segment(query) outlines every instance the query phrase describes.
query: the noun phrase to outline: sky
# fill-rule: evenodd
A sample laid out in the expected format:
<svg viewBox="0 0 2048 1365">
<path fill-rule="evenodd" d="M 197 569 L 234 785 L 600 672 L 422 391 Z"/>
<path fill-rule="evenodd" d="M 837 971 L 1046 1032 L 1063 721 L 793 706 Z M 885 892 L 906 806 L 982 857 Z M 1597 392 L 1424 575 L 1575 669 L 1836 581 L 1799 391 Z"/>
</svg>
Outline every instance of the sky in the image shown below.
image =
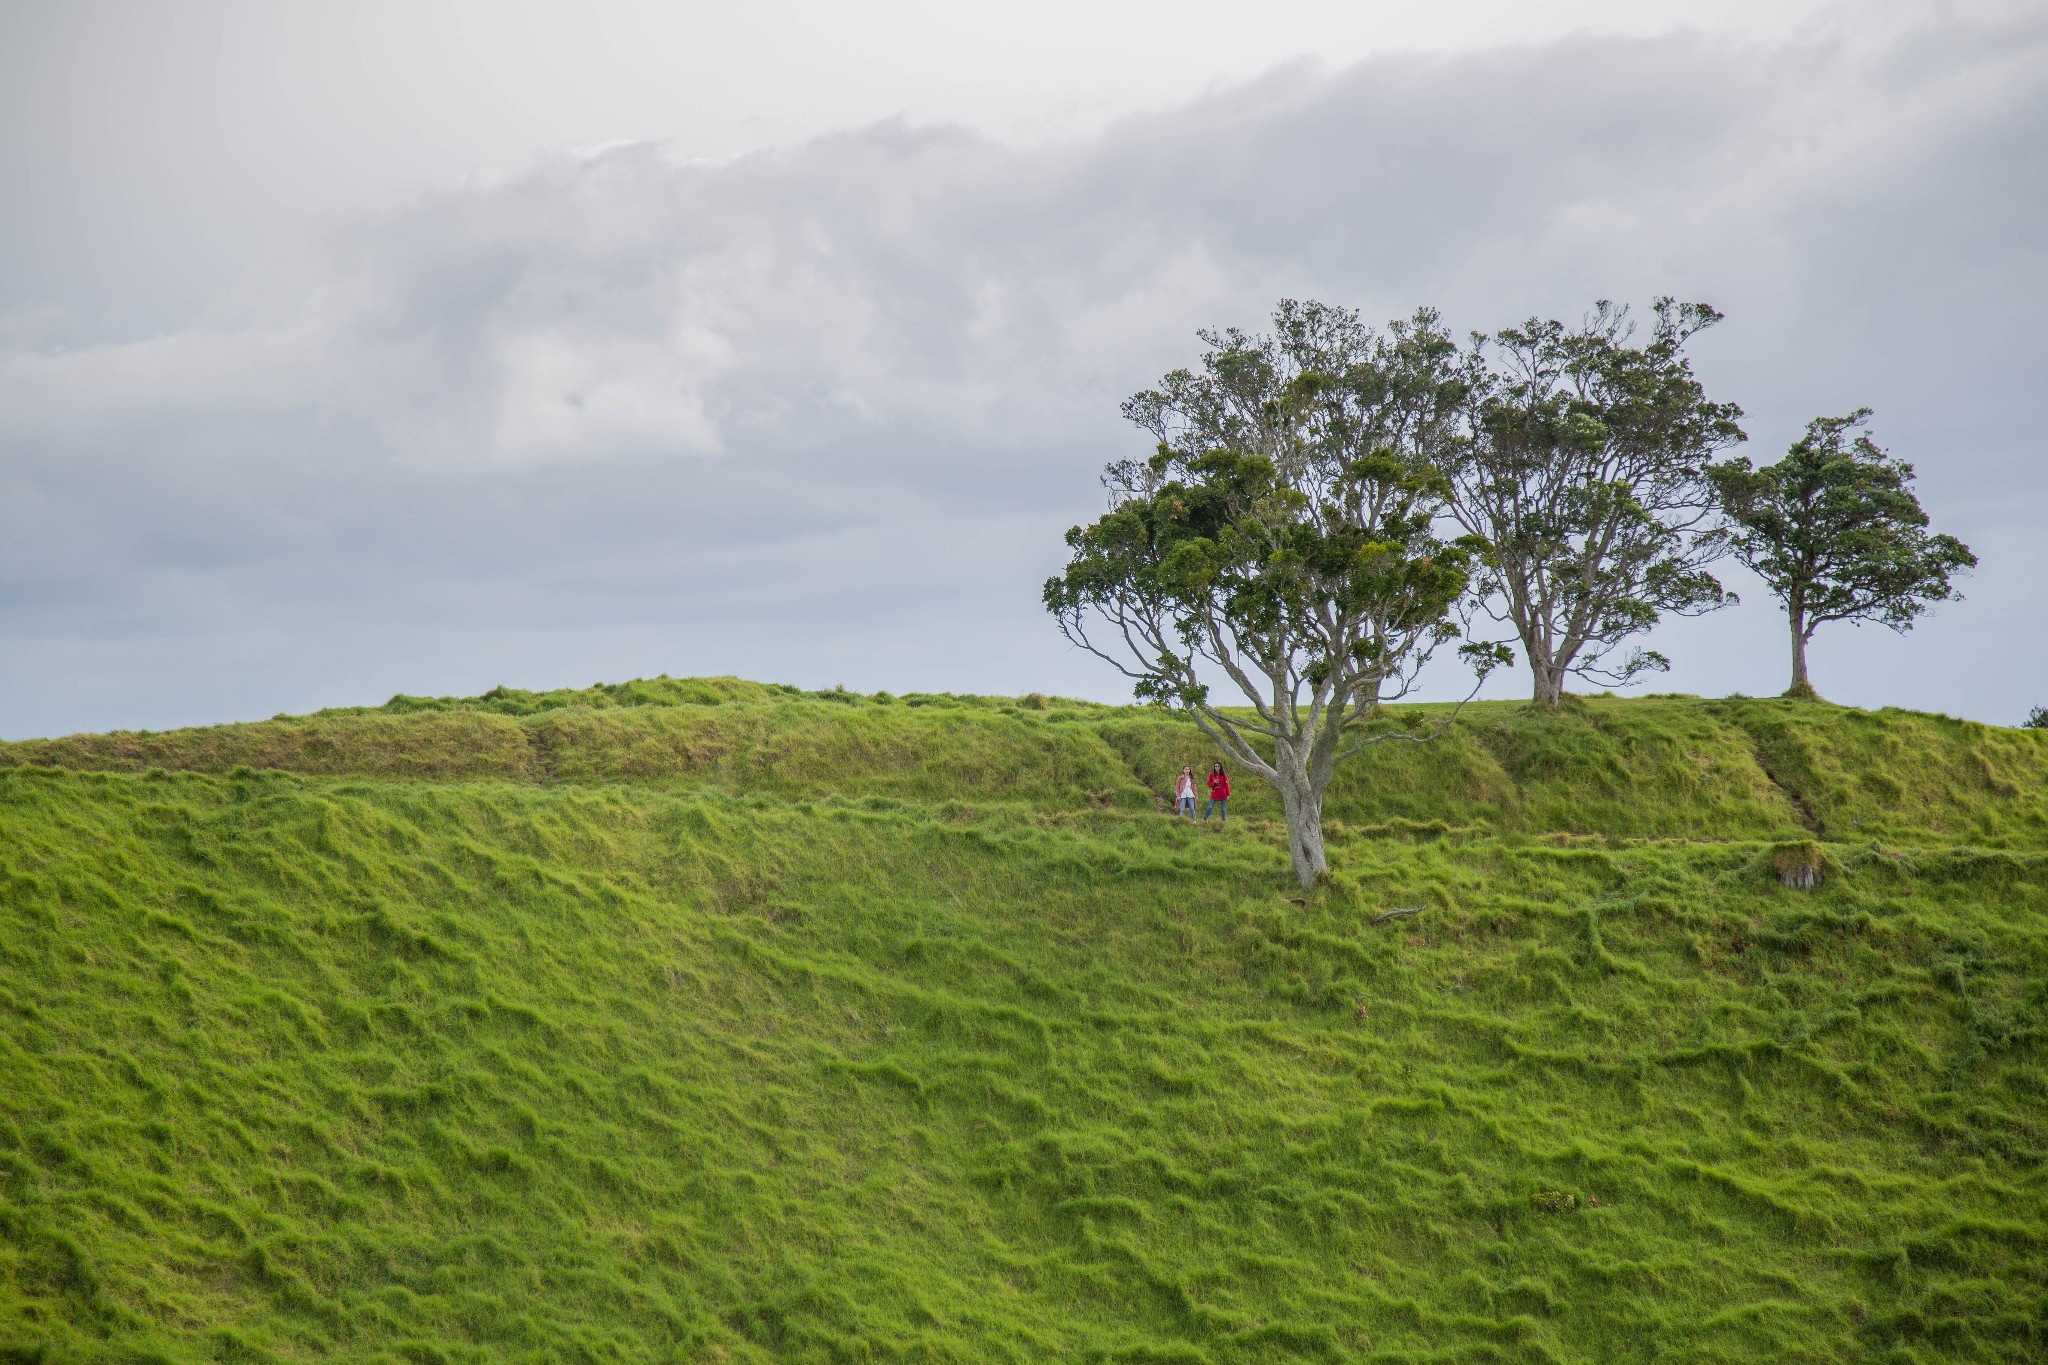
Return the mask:
<svg viewBox="0 0 2048 1365">
<path fill-rule="evenodd" d="M 1982 566 L 1910 634 L 1832 625 L 1813 644 L 1814 682 L 1830 699 L 2015 723 L 2047 698 L 2048 467 L 2034 410 L 2048 354 L 2048 4 L 1206 3 L 863 4 L 49 3 L 0 7 L 0 738 L 216 722 L 423 695 L 712 673 L 849 689 L 1128 696 L 1117 674 L 1063 642 L 1038 600 L 1069 526 L 1101 512 L 1103 464 L 1146 448 L 1118 402 L 1199 356 L 1198 327 L 1261 324 L 1281 297 L 1316 297 L 1384 320 L 1434 305 L 1460 330 L 1582 314 L 1594 300 L 1702 299 L 1728 315 L 1695 349 L 1710 396 L 1742 404 L 1752 459 L 1774 460 L 1812 417 L 1870 405 L 1879 442 L 1914 465 L 1933 522 L 1973 546 Z M 1784 619 L 1762 587 L 1730 567 L 1742 605 L 1654 633 L 1674 669 L 1633 690 L 1774 694 L 1788 675 Z M 1489 682 L 1489 696 L 1527 693 L 1519 673 Z M 1462 691 L 1451 665 L 1430 694 Z"/>
</svg>

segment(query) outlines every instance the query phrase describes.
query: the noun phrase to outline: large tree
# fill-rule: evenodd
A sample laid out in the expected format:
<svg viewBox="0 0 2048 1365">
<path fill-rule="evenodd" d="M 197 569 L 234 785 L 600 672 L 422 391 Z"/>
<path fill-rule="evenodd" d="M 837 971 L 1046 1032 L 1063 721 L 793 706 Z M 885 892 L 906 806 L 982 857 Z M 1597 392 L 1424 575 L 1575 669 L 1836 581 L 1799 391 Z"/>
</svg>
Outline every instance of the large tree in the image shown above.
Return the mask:
<svg viewBox="0 0 2048 1365">
<path fill-rule="evenodd" d="M 1433 735 L 1364 725 L 1380 704 L 1408 694 L 1431 656 L 1459 634 L 1453 619 L 1468 582 L 1470 547 L 1435 534 L 1447 489 L 1437 466 L 1456 443 L 1466 392 L 1458 348 L 1429 313 L 1379 334 L 1342 309 L 1284 300 L 1270 336 L 1206 330 L 1200 371 L 1177 370 L 1125 403 L 1123 413 L 1158 442 L 1151 458 L 1114 463 L 1104 476 L 1112 507 L 1098 522 L 1069 531 L 1070 563 L 1045 585 L 1045 602 L 1068 638 L 1131 676 L 1138 696 L 1181 711 L 1237 762 L 1275 785 L 1283 801 L 1292 867 L 1305 888 L 1327 871 L 1321 820 L 1323 794 L 1338 761 L 1370 743 Z M 1481 674 L 1502 658 L 1501 647 L 1480 645 L 1469 652 Z"/>
<path fill-rule="evenodd" d="M 1712 609 L 1728 599 L 1708 567 L 1725 548 L 1710 522 L 1714 497 L 1705 473 L 1716 452 L 1743 439 L 1739 407 L 1709 401 L 1684 352 L 1689 339 L 1721 318 L 1712 308 L 1659 298 L 1647 339 L 1638 342 L 1627 309 L 1601 301 L 1579 327 L 1537 319 L 1472 342 L 1469 441 L 1449 465 L 1455 519 L 1487 545 L 1477 598 L 1519 637 L 1532 672 L 1535 702 L 1555 706 L 1570 675 L 1619 684 L 1669 662 L 1630 643 L 1667 614 L 1688 615 Z"/>
<path fill-rule="evenodd" d="M 1734 552 L 1769 586 L 1786 608 L 1790 630 L 1792 669 L 1788 695 L 1813 696 L 1807 668 L 1807 647 L 1819 625 L 1833 621 L 1876 621 L 1903 633 L 1931 603 L 1958 597 L 1951 580 L 1978 562 L 1968 547 L 1951 536 L 1928 533 L 1929 519 L 1912 491 L 1913 467 L 1885 453 L 1864 430 L 1871 412 L 1865 407 L 1842 417 L 1816 418 L 1780 462 L 1756 470 L 1747 459 L 1732 460 L 1712 471 L 1727 517 L 1734 527 Z"/>
</svg>

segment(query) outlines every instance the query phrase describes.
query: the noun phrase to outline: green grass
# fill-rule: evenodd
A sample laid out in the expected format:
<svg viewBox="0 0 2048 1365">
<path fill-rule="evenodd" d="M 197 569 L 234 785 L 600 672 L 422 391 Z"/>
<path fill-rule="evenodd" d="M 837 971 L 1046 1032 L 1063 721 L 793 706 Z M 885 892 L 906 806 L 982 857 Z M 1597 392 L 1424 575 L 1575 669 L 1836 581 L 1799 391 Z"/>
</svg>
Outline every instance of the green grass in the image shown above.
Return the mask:
<svg viewBox="0 0 2048 1365">
<path fill-rule="evenodd" d="M 1556 716 L 1483 706 L 1433 746 L 1378 745 L 1341 777 L 1331 804 L 1333 883 L 1296 905 L 1269 804 L 1247 777 L 1230 827 L 1187 827 L 1154 806 L 1169 772 L 1205 756 L 1186 730 L 1145 712 L 1034 698 L 857 698 L 735 683 L 657 681 L 580 694 L 497 694 L 206 730 L 14 743 L 0 757 L 0 1361 L 1642 1361 L 2035 1360 L 2048 1353 L 2048 775 L 2041 737 L 1928 717 L 1782 702 L 1588 699 Z M 1780 884 L 1788 858 L 1821 868 L 1814 892 Z"/>
<path fill-rule="evenodd" d="M 927 804 L 952 801 L 1157 810 L 1181 763 L 1205 764 L 1214 754 L 1191 726 L 1151 711 L 1056 699 L 814 693 L 729 679 L 659 680 L 537 694 L 500 688 L 477 699 L 397 698 L 383 706 L 199 729 L 0 742 L 0 769 L 44 764 L 82 770 L 227 772 L 239 766 L 325 776 L 601 785 L 768 794 L 791 799 L 876 795 Z M 1474 703 L 1440 741 L 1380 744 L 1338 773 L 1325 814 L 1335 824 L 1703 839 L 1786 838 L 1813 831 L 1830 838 L 2048 849 L 2048 734 L 1889 710 L 1870 714 L 1812 701 L 1588 697 L 1546 716 L 1518 703 Z M 1248 777 L 1236 783 L 1235 807 L 1246 816 L 1278 816 L 1273 792 Z M 1383 730 L 1425 734 L 1444 707 L 1395 707 Z"/>
</svg>

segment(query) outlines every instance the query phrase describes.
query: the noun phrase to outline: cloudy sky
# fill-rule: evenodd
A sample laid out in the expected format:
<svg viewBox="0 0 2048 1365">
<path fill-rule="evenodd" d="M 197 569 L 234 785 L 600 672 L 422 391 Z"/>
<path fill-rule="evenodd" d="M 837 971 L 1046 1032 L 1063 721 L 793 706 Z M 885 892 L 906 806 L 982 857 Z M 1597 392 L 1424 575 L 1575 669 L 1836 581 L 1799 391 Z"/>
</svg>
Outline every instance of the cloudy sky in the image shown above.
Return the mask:
<svg viewBox="0 0 2048 1365">
<path fill-rule="evenodd" d="M 1697 349 L 1710 393 L 1745 406 L 1752 457 L 1773 459 L 1811 416 L 1871 405 L 1880 442 L 1917 465 L 1928 510 L 1983 558 L 1966 594 L 1907 636 L 1834 626 L 1815 641 L 1815 683 L 1837 701 L 1915 706 L 2011 724 L 2047 697 L 2048 472 L 2037 413 L 2048 346 L 2048 6 L 2033 4 L 1306 3 L 1012 4 L 40 3 L 0 8 L 0 736 L 196 723 L 435 693 L 714 672 L 849 688 L 1124 695 L 1116 675 L 1064 645 L 1036 600 L 1067 526 L 1100 510 L 1099 468 L 1143 446 L 1116 404 L 1196 353 L 1196 327 L 1258 323 L 1280 296 L 1314 296 L 1389 318 L 1432 303 L 1463 329 L 1668 293 L 1712 302 L 1729 316 Z M 1743 606 L 1659 632 L 1676 667 L 1657 690 L 1775 693 L 1786 679 L 1783 618 L 1734 573 Z"/>
</svg>

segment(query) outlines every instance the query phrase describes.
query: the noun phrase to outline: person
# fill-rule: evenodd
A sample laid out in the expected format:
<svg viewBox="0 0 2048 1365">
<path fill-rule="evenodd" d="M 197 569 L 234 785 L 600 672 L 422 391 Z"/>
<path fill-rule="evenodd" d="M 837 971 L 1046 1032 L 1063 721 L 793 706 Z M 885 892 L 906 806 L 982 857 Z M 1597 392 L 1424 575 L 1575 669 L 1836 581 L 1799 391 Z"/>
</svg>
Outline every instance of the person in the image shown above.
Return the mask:
<svg viewBox="0 0 2048 1365">
<path fill-rule="evenodd" d="M 1192 823 L 1195 819 L 1196 795 L 1191 765 L 1184 765 L 1176 781 L 1175 794 L 1175 806 L 1176 816 L 1184 813 Z"/>
<path fill-rule="evenodd" d="M 1227 801 L 1230 791 L 1229 783 L 1222 764 L 1216 761 L 1207 777 L 1207 782 L 1210 798 L 1201 818 L 1205 823 L 1212 811 L 1218 814 L 1220 822 L 1227 822 Z"/>
</svg>

